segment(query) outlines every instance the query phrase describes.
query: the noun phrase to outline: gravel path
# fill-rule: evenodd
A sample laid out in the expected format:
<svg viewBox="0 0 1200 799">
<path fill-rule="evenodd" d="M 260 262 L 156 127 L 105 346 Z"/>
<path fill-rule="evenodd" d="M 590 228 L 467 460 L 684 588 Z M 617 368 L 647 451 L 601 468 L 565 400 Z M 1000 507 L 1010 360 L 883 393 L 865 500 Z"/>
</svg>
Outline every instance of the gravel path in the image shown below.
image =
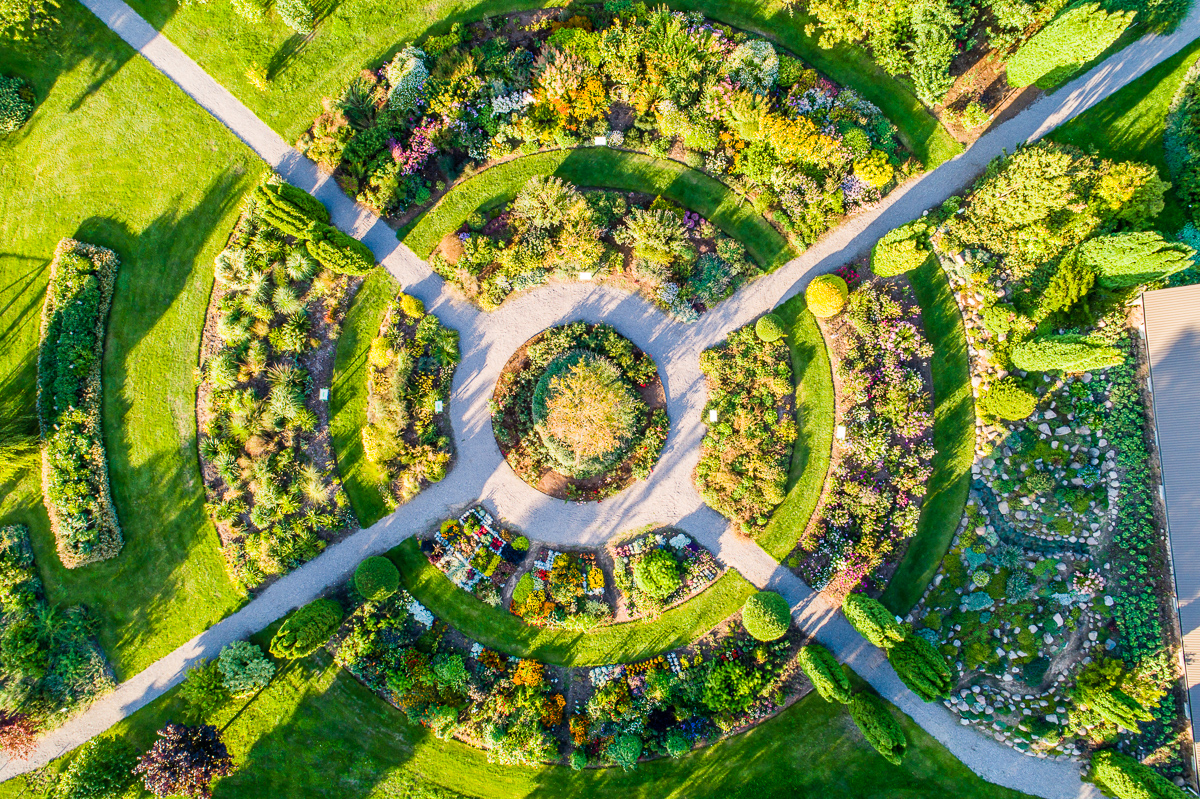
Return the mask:
<svg viewBox="0 0 1200 799">
<path fill-rule="evenodd" d="M 866 253 L 880 236 L 965 188 L 997 154 L 1039 137 L 1108 96 L 1200 36 L 1200 4 L 1172 36 L 1146 36 L 1075 81 L 985 135 L 962 155 L 890 194 L 880 205 L 851 219 L 787 266 L 750 284 L 688 327 L 668 319 L 642 298 L 590 283 L 554 284 L 509 301 L 494 313 L 484 314 L 457 296 L 376 217 L 353 203 L 342 190 L 121 0 L 82 0 L 93 13 L 254 150 L 291 183 L 314 193 L 330 210 L 335 224 L 368 244 L 385 267 L 446 324 L 460 331 L 463 360 L 457 370 L 450 407 L 458 455 L 452 474 L 382 521 L 328 548 L 321 556 L 277 581 L 253 601 L 133 677 L 70 722 L 44 737 L 29 760 L 7 760 L 0 769 L 3 780 L 38 767 L 114 725 L 176 685 L 197 659 L 214 657 L 226 643 L 248 636 L 348 578 L 361 558 L 382 552 L 480 499 L 532 538 L 552 543 L 598 546 L 614 534 L 651 523 L 671 523 L 687 531 L 755 585 L 780 591 L 790 602 L 798 625 L 821 641 L 980 776 L 995 783 L 1049 799 L 1099 796 L 1079 779 L 1078 763 L 1028 757 L 966 727 L 942 704 L 925 704 L 904 688 L 882 654 L 856 634 L 838 611 L 751 541 L 732 534 L 723 518 L 703 504 L 690 479 L 704 431 L 701 413 L 707 397 L 697 356 L 736 328 L 803 290 L 809 279 Z M 575 320 L 610 323 L 656 360 L 667 396 L 672 431 L 651 477 L 600 503 L 573 503 L 546 497 L 521 481 L 503 461 L 491 431 L 488 399 L 506 359 L 525 341 L 546 327 Z"/>
</svg>

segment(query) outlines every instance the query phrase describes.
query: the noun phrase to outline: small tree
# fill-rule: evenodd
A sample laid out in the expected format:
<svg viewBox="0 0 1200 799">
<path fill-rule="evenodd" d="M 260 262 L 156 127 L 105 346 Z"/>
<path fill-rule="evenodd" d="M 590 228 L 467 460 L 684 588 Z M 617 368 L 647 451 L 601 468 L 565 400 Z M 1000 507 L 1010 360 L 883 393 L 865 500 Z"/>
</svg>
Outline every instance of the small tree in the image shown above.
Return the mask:
<svg viewBox="0 0 1200 799">
<path fill-rule="evenodd" d="M 680 587 L 679 564 L 674 555 L 664 548 L 655 548 L 646 553 L 633 566 L 633 579 L 638 588 L 655 599 L 666 599 Z"/>
<path fill-rule="evenodd" d="M 799 664 L 819 695 L 827 701 L 845 704 L 849 702 L 852 694 L 849 680 L 843 668 L 829 650 L 822 645 L 814 643 L 801 647 L 798 653 Z"/>
<path fill-rule="evenodd" d="M 869 744 L 873 747 L 889 762 L 899 766 L 907 749 L 907 740 L 902 728 L 892 715 L 882 700 L 872 694 L 858 693 L 851 698 L 848 706 L 851 717 Z"/>
<path fill-rule="evenodd" d="M 381 556 L 372 556 L 363 560 L 355 570 L 354 579 L 355 586 L 359 594 L 368 601 L 378 602 L 395 593 L 399 585 L 399 573 L 397 568 L 388 558 Z"/>
<path fill-rule="evenodd" d="M 286 659 L 297 659 L 306 657 L 322 646 L 337 629 L 342 620 L 342 608 L 337 602 L 327 599 L 319 599 L 298 609 L 286 620 L 273 637 L 269 649 L 273 656 Z"/>
<path fill-rule="evenodd" d="M 234 641 L 223 648 L 218 659 L 218 666 L 224 685 L 233 696 L 243 696 L 265 687 L 274 675 L 275 667 L 258 646 L 245 641 Z"/>
<path fill-rule="evenodd" d="M 180 696 L 188 705 L 187 717 L 193 721 L 200 722 L 205 720 L 228 701 L 231 695 L 224 683 L 223 677 L 216 661 L 201 661 L 189 671 L 187 676 L 180 688 Z"/>
<path fill-rule="evenodd" d="M 158 797 L 178 796 L 211 798 L 211 784 L 216 778 L 233 773 L 233 761 L 216 727 L 209 725 L 191 726 L 169 723 L 158 732 L 158 739 L 147 753 L 140 758 L 133 770 L 135 774 L 141 775 L 146 790 Z"/>
<path fill-rule="evenodd" d="M 136 779 L 133 769 L 139 761 L 135 751 L 124 739 L 105 737 L 94 739 L 83 746 L 63 773 L 56 788 L 55 799 L 104 799 L 121 795 Z"/>
<path fill-rule="evenodd" d="M 742 608 L 742 623 L 748 634 L 761 641 L 770 641 L 778 639 L 786 633 L 791 621 L 791 610 L 786 600 L 778 593 L 771 591 L 760 591 L 747 598 Z"/>
<path fill-rule="evenodd" d="M 890 648 L 904 638 L 904 631 L 893 615 L 878 601 L 863 594 L 851 593 L 843 600 L 843 611 L 850 624 L 865 638 L 874 645 L 885 650 Z"/>
<path fill-rule="evenodd" d="M 1119 799 L 1185 799 L 1191 795 L 1176 786 L 1153 770 L 1133 758 L 1111 749 L 1104 749 L 1093 753 L 1091 760 L 1091 778 L 1098 786 Z"/>
<path fill-rule="evenodd" d="M 1022 342 L 1013 348 L 1012 361 L 1018 368 L 1028 371 L 1053 371 L 1076 372 L 1107 369 L 1123 363 L 1124 357 L 1120 350 L 1094 337 L 1076 334 L 1045 336 Z"/>
<path fill-rule="evenodd" d="M 908 628 L 903 639 L 892 647 L 888 652 L 888 660 L 903 683 L 923 700 L 929 702 L 948 697 L 954 685 L 953 676 L 942 655 L 926 640 Z"/>
<path fill-rule="evenodd" d="M 1097 237 L 1084 243 L 1078 248 L 1078 257 L 1095 271 L 1101 286 L 1116 289 L 1143 285 L 1167 278 L 1192 266 L 1195 250 L 1184 244 L 1167 242 L 1157 232 L 1147 231 Z"/>
</svg>

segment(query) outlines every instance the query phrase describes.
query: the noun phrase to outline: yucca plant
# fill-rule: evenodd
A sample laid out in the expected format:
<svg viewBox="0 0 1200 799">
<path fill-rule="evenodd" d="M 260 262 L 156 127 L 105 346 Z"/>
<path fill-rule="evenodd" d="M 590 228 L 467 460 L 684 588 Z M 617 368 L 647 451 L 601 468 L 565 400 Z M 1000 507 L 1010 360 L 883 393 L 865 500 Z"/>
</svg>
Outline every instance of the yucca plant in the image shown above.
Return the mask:
<svg viewBox="0 0 1200 799">
<path fill-rule="evenodd" d="M 292 364 L 282 363 L 269 368 L 266 375 L 268 384 L 273 387 L 281 386 L 291 388 L 300 388 L 304 386 L 307 375 L 306 371 Z"/>
<path fill-rule="evenodd" d="M 260 340 L 253 340 L 249 345 L 241 360 L 241 368 L 239 374 L 240 379 L 245 380 L 255 377 L 263 372 L 267 364 L 267 352 L 265 344 Z"/>
<path fill-rule="evenodd" d="M 351 80 L 338 102 L 338 107 L 355 130 L 362 131 L 370 127 L 374 122 L 376 115 L 374 92 L 375 86 L 361 75 Z"/>
<path fill-rule="evenodd" d="M 297 478 L 300 490 L 308 501 L 317 506 L 323 505 L 329 498 L 330 490 L 325 481 L 325 476 L 315 464 L 309 463 L 300 468 Z"/>
<path fill-rule="evenodd" d="M 215 388 L 221 390 L 234 388 L 238 381 L 238 365 L 233 351 L 229 349 L 223 349 L 207 361 L 208 376 Z"/>
<path fill-rule="evenodd" d="M 319 267 L 316 261 L 304 251 L 294 250 L 287 255 L 283 266 L 291 280 L 302 281 L 312 278 L 317 272 Z"/>
<path fill-rule="evenodd" d="M 273 416 L 287 420 L 292 420 L 305 408 L 303 395 L 297 387 L 280 384 L 273 387 L 268 400 L 267 409 Z"/>
<path fill-rule="evenodd" d="M 249 339 L 250 335 L 251 318 L 241 311 L 233 310 L 222 315 L 217 324 L 217 334 L 221 341 L 227 345 L 235 347 L 244 343 Z"/>
</svg>

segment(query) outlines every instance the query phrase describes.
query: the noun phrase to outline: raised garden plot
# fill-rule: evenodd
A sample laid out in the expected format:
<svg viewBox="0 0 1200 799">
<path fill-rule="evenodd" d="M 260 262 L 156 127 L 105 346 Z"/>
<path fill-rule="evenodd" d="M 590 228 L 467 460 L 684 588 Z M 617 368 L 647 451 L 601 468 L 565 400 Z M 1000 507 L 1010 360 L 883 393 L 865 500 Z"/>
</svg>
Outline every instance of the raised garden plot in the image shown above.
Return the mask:
<svg viewBox="0 0 1200 799">
<path fill-rule="evenodd" d="M 510 611 L 528 624 L 566 629 L 588 629 L 611 620 L 613 616 L 611 593 L 606 591 L 608 582 L 594 552 L 568 552 L 546 547 L 538 547 L 531 550 L 528 569 L 521 573 L 513 588 L 509 605 Z"/>
<path fill-rule="evenodd" d="M 435 315 L 426 313 L 417 298 L 402 293 L 388 305 L 377 337 L 373 339 L 368 353 L 367 393 L 367 423 L 361 433 L 364 455 L 376 468 L 386 505 L 391 509 L 412 499 L 423 487 L 444 478 L 450 467 L 453 451 L 448 406 L 453 372 L 460 357 L 457 332 L 442 325 Z"/>
<path fill-rule="evenodd" d="M 622 621 L 634 618 L 657 616 L 665 609 L 692 597 L 709 586 L 723 574 L 725 569 L 710 552 L 685 533 L 668 527 L 639 535 L 608 547 L 613 561 L 613 576 L 616 588 L 620 591 L 618 619 Z"/>
<path fill-rule="evenodd" d="M 231 575 L 245 588 L 252 588 L 307 561 L 323 550 L 327 542 L 358 526 L 340 482 L 328 432 L 328 394 L 337 339 L 347 303 L 363 280 L 323 267 L 301 241 L 269 223 L 257 192 L 216 262 L 216 279 L 201 347 L 202 380 L 197 399 L 200 451 L 209 509 L 219 531 Z"/>
<path fill-rule="evenodd" d="M 611 326 L 574 323 L 543 331 L 520 348 L 505 365 L 493 396 L 493 429 L 502 454 L 519 477 L 542 492 L 563 499 L 600 500 L 649 475 L 666 440 L 668 424 L 665 396 L 654 362 Z"/>
<path fill-rule="evenodd" d="M 42 474 L 43 496 L 61 562 L 70 569 L 115 557 L 122 548 L 122 537 L 110 491 L 107 460 L 101 432 L 101 367 L 107 321 L 119 260 L 111 250 L 64 238 L 56 249 L 42 312 L 38 364 L 37 408 L 42 440 Z"/>
<path fill-rule="evenodd" d="M 786 563 L 815 588 L 826 591 L 838 599 L 869 581 L 871 588 L 886 584 L 892 568 L 916 531 L 933 459 L 929 360 L 933 349 L 923 335 L 920 311 L 904 278 L 862 278 L 859 273 L 867 266 L 858 264 L 838 270 L 851 286 L 845 311 L 820 323 L 836 362 L 837 427 L 833 451 L 833 464 L 821 504 Z"/>
<path fill-rule="evenodd" d="M 300 141 L 308 156 L 330 168 L 350 195 L 383 215 L 410 220 L 465 173 L 512 155 L 597 143 L 647 152 L 659 159 L 669 156 L 735 185 L 795 243 L 811 243 L 844 214 L 874 201 L 915 165 L 898 147 L 894 128 L 873 105 L 854 92 L 840 88 L 766 40 L 709 22 L 700 14 L 659 10 L 618 19 L 597 6 L 578 6 L 565 18 L 558 12 L 511 15 L 499 23 L 461 27 L 406 48 L 378 70 L 357 76 Z"/>
<path fill-rule="evenodd" d="M 468 510 L 456 520 L 446 520 L 431 537 L 422 541 L 422 548 L 431 563 L 444 573 L 454 584 L 493 607 L 501 605 L 501 595 L 510 578 L 525 559 L 529 549 L 529 540 L 498 524 L 487 510 L 477 506 Z"/>
<path fill-rule="evenodd" d="M 485 308 L 493 309 L 512 293 L 533 288 L 553 279 L 600 281 L 639 291 L 681 321 L 692 322 L 705 310 L 729 295 L 742 283 L 760 273 L 748 256 L 745 247 L 696 213 L 664 198 L 632 193 L 580 188 L 555 176 L 533 176 L 508 204 L 474 212 L 457 232 L 445 236 L 430 260 L 433 269 Z"/>
</svg>

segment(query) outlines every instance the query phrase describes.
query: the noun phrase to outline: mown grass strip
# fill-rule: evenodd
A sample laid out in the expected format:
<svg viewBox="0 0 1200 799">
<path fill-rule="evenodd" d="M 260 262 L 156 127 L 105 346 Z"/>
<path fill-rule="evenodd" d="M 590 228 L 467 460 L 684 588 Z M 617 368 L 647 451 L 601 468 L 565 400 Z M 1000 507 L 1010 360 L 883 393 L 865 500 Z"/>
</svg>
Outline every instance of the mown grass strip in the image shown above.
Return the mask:
<svg viewBox="0 0 1200 799">
<path fill-rule="evenodd" d="M 781 305 L 773 312 L 783 319 L 789 331 L 787 338 L 796 384 L 796 414 L 797 433 L 787 485 L 788 492 L 784 501 L 775 511 L 764 533 L 755 540 L 778 561 L 787 556 L 811 518 L 821 494 L 830 464 L 835 410 L 831 362 L 824 339 L 814 317 L 808 311 L 802 293 Z"/>
<path fill-rule="evenodd" d="M 528 625 L 504 609 L 488 605 L 458 587 L 427 560 L 416 539 L 409 539 L 386 554 L 400 569 L 403 584 L 412 595 L 439 618 L 485 646 L 507 654 L 564 666 L 588 666 L 639 661 L 661 654 L 695 640 L 737 611 L 755 588 L 736 571 L 729 570 L 704 591 L 652 620 L 607 625 L 583 632 L 546 629 Z"/>
<path fill-rule="evenodd" d="M 495 165 L 453 187 L 437 204 L 399 233 L 401 240 L 420 257 L 427 258 L 444 236 L 459 228 L 471 213 L 481 208 L 489 208 L 512 199 L 532 176 L 554 174 L 581 187 L 595 187 L 659 194 L 701 214 L 723 231 L 745 245 L 750 255 L 767 271 L 772 271 L 796 256 L 796 252 L 776 230 L 744 200 L 721 182 L 677 162 L 604 147 L 588 147 L 539 153 Z"/>
<path fill-rule="evenodd" d="M 945 274 L 936 260 L 932 258 L 909 275 L 922 312 L 925 334 L 935 350 L 931 363 L 934 409 L 934 454 L 929 492 L 924 500 L 916 534 L 882 598 L 885 605 L 896 614 L 904 615 L 914 606 L 935 574 L 952 540 L 963 513 L 969 489 L 975 438 L 975 413 L 966 337 L 961 314 Z"/>
<path fill-rule="evenodd" d="M 331 438 L 339 470 L 348 498 L 361 526 L 368 527 L 389 513 L 381 483 L 382 475 L 379 469 L 366 458 L 363 448 L 361 432 L 367 423 L 367 358 L 372 341 L 377 335 L 389 302 L 400 290 L 399 284 L 383 269 L 376 269 L 363 282 L 345 318 L 337 346 L 329 407 Z"/>
</svg>

